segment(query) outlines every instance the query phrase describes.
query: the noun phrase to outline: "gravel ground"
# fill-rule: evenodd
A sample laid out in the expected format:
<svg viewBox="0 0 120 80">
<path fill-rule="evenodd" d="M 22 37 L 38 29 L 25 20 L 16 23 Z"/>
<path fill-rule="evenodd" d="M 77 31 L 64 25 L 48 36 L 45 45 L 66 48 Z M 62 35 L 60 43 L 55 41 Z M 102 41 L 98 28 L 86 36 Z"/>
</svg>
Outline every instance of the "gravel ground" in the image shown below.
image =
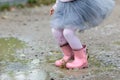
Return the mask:
<svg viewBox="0 0 120 80">
<path fill-rule="evenodd" d="M 0 15 L 0 36 L 1 38 L 6 37 L 14 37 L 19 39 L 20 40 L 25 41 L 28 46 L 27 48 L 23 49 L 20 53 L 16 53 L 17 56 L 20 57 L 24 58 L 30 61 L 24 65 L 16 62 L 17 63 L 10 63 L 12 62 L 7 63 L 5 70 L 0 70 L 1 71 L 0 76 L 0 80 L 120 80 L 120 75 L 119 77 L 120 71 L 120 1 L 116 0 L 117 2 L 114 10 L 110 17 L 105 20 L 102 24 L 95 28 L 90 29 L 83 32 L 76 32 L 77 36 L 78 35 L 82 42 L 88 46 L 88 53 L 90 57 L 89 60 L 89 67 L 88 69 L 78 70 L 77 69 L 73 70 L 68 70 L 64 68 L 58 68 L 53 65 L 53 64 L 56 59 L 61 57 L 62 55 L 60 52 L 59 48 L 52 36 L 51 31 L 49 24 L 50 18 L 49 14 L 49 10 L 51 6 L 44 6 L 32 8 L 27 8 L 19 10 L 17 9 L 13 11 L 7 12 L 9 11 L 1 12 Z"/>
</svg>

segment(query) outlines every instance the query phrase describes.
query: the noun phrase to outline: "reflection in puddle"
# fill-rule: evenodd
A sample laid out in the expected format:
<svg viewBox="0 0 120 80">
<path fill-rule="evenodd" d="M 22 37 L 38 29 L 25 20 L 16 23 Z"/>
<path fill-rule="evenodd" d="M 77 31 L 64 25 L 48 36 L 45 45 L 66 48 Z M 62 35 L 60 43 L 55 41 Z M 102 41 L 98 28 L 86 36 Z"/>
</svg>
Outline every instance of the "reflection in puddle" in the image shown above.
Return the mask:
<svg viewBox="0 0 120 80">
<path fill-rule="evenodd" d="M 41 66 L 39 64 L 39 60 L 37 59 L 33 59 L 32 61 L 30 60 L 26 60 L 26 58 L 20 58 L 23 57 L 27 56 L 23 53 L 24 48 L 25 50 L 27 46 L 25 42 L 13 37 L 8 37 L 10 38 L 0 38 L 0 80 L 46 80 L 48 77 L 48 73 L 43 69 L 37 69 L 36 70 L 37 66 Z"/>
<path fill-rule="evenodd" d="M 47 54 L 43 54 L 39 55 L 39 57 L 31 59 L 27 58 L 27 56 L 34 56 L 36 52 L 32 51 L 34 52 L 31 54 L 28 53 L 30 53 L 32 48 L 29 49 L 28 44 L 25 43 L 25 42 L 18 39 L 16 38 L 11 37 L 7 38 L 0 38 L 0 80 L 78 80 L 82 79 L 81 80 L 86 77 L 87 78 L 92 75 L 95 75 L 101 73 L 105 71 L 110 71 L 114 69 L 115 68 L 110 66 L 106 67 L 101 67 L 102 63 L 103 62 L 98 61 L 94 56 L 90 56 L 89 61 L 90 65 L 89 69 L 81 70 L 76 69 L 74 70 L 68 70 L 64 68 L 58 68 L 53 65 L 53 64 L 57 58 L 58 59 L 62 57 L 62 56 L 61 52 L 53 51 L 48 52 Z M 25 55 L 24 53 L 25 51 Z M 28 54 L 26 54 L 27 52 Z"/>
<path fill-rule="evenodd" d="M 0 38 L 0 61 L 13 62 L 17 61 L 17 58 L 15 56 L 16 51 L 21 49 L 25 47 L 25 42 L 22 41 L 17 39 L 18 38 L 9 37 L 11 38 Z"/>
<path fill-rule="evenodd" d="M 27 63 L 27 60 L 23 60 L 17 57 L 16 54 L 17 50 L 21 50 L 21 49 L 25 48 L 26 45 L 25 42 L 13 37 L 9 37 L 5 38 L 0 38 L 0 74 L 2 74 L 3 79 L 1 78 L 0 79 L 1 79 L 4 80 L 5 77 L 5 79 L 6 80 L 10 80 L 10 77 L 14 74 L 12 73 L 14 70 L 18 70 L 26 67 L 25 66 L 25 65 L 22 64 Z M 2 73 L 6 72 L 9 74 L 3 74 Z"/>
</svg>

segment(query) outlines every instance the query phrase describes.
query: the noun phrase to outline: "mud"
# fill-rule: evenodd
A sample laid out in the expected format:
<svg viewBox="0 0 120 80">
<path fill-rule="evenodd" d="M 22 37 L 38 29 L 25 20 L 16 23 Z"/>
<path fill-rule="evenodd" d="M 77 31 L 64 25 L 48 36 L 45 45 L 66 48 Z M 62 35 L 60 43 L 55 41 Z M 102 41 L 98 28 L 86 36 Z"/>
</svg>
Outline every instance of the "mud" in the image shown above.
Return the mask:
<svg viewBox="0 0 120 80">
<path fill-rule="evenodd" d="M 18 9 L 11 11 L 0 12 L 0 80 L 119 80 L 120 78 L 119 73 L 120 75 L 120 22 L 120 0 L 115 0 L 118 2 L 117 3 L 113 12 L 102 24 L 95 28 L 90 29 L 83 32 L 81 32 L 77 31 L 76 33 L 79 37 L 82 42 L 87 45 L 88 49 L 89 59 L 89 68 L 78 70 L 79 69 L 69 70 L 65 68 L 59 68 L 54 66 L 54 61 L 62 57 L 62 56 L 61 52 L 52 35 L 51 30 L 49 24 L 50 18 L 49 14 L 49 10 L 51 6 L 44 6 L 32 8 Z"/>
</svg>

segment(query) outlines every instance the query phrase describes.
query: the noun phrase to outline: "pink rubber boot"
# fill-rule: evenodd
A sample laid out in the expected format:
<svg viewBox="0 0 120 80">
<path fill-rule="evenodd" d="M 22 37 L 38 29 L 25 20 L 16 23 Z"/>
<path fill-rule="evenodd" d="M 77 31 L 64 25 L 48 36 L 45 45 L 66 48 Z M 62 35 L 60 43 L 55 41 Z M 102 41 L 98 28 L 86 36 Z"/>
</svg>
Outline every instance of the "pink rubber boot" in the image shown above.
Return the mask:
<svg viewBox="0 0 120 80">
<path fill-rule="evenodd" d="M 73 55 L 73 53 L 71 47 L 70 48 L 69 44 L 64 44 L 66 45 L 61 46 L 61 49 L 64 55 L 62 59 L 56 61 L 55 64 L 57 67 L 61 67 L 65 66 L 68 61 L 72 59 Z"/>
<path fill-rule="evenodd" d="M 66 66 L 66 67 L 70 69 L 77 68 L 81 69 L 84 68 L 88 67 L 87 55 L 86 52 L 86 46 L 83 46 L 83 48 L 79 50 L 75 50 L 73 51 L 74 55 L 74 61 L 72 62 L 67 63 Z"/>
</svg>

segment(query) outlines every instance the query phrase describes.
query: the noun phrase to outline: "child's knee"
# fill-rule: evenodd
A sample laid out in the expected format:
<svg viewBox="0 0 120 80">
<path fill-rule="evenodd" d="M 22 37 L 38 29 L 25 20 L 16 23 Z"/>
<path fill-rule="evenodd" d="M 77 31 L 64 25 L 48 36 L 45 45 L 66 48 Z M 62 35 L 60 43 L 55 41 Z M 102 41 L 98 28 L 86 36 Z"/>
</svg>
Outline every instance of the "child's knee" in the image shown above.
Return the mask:
<svg viewBox="0 0 120 80">
<path fill-rule="evenodd" d="M 62 31 L 61 30 L 52 28 L 52 32 L 55 37 L 58 38 L 62 36 Z"/>
<path fill-rule="evenodd" d="M 70 38 L 74 35 L 74 31 L 70 29 L 64 29 L 63 34 L 65 38 Z"/>
</svg>

